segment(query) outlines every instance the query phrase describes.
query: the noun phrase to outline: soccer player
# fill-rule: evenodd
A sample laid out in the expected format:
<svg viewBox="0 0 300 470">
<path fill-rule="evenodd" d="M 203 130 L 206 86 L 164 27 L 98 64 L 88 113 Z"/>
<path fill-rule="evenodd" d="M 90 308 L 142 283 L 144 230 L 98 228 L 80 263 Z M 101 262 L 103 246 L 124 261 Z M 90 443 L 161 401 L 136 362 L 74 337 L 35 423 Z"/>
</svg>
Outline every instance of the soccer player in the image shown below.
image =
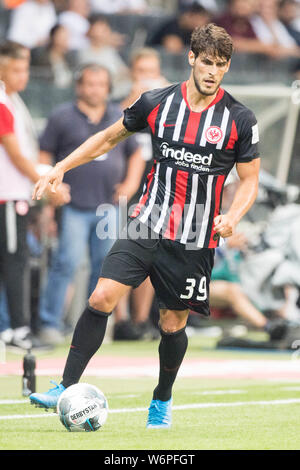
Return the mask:
<svg viewBox="0 0 300 470">
<path fill-rule="evenodd" d="M 224 74 L 228 71 L 233 50 L 232 39 L 223 28 L 208 24 L 193 31 L 188 56 L 191 72 L 189 79 L 185 82 L 146 92 L 124 112 L 124 117 L 105 130 L 94 135 L 57 165 L 36 184 L 33 197 L 39 200 L 49 184 L 54 190 L 63 181 L 64 173 L 105 153 L 131 134 L 149 126 L 152 133 L 154 164 L 148 175 L 141 198 L 129 218 L 127 226 L 106 257 L 98 283 L 86 307 L 75 328 L 61 383 L 44 394 L 36 393 L 30 396 L 31 403 L 46 408 L 55 407 L 59 396 L 66 387 L 78 382 L 89 361 L 103 341 L 108 317 L 121 297 L 132 287 L 136 287 L 149 276 L 154 287 L 160 308 L 159 380 L 150 405 L 147 424 L 147 428 L 162 428 L 171 426 L 172 387 L 187 348 L 186 324 L 190 309 L 204 315 L 209 315 L 209 284 L 215 249 L 222 238 L 231 237 L 237 224 L 254 202 L 257 192 L 260 160 L 257 146 L 259 138 L 256 119 L 252 112 L 220 87 Z M 220 214 L 222 194 L 225 179 L 235 164 L 241 182 L 227 214 Z"/>
</svg>

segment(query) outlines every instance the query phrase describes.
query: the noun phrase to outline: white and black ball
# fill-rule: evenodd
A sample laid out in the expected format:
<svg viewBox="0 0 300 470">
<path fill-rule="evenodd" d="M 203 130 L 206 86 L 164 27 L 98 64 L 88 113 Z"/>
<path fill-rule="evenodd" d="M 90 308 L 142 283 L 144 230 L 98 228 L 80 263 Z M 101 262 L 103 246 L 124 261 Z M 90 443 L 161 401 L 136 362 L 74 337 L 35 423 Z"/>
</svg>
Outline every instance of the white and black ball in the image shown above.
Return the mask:
<svg viewBox="0 0 300 470">
<path fill-rule="evenodd" d="M 93 385 L 85 383 L 79 383 L 66 388 L 59 398 L 57 405 L 57 412 L 62 423 L 69 432 L 84 431 L 89 432 L 98 430 L 105 424 L 108 414 L 108 402 L 103 392 Z"/>
</svg>

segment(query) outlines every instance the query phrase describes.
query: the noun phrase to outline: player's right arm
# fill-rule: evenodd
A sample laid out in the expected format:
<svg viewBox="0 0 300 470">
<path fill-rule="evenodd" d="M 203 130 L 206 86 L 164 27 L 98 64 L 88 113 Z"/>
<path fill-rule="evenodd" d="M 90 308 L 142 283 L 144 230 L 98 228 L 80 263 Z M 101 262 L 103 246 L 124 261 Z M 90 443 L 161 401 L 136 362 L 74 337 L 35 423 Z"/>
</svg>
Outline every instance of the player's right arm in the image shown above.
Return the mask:
<svg viewBox="0 0 300 470">
<path fill-rule="evenodd" d="M 117 122 L 110 126 L 106 129 L 95 134 L 87 140 L 64 159 L 56 164 L 54 168 L 45 175 L 39 179 L 34 188 L 32 198 L 40 200 L 49 185 L 51 186 L 51 191 L 55 192 L 57 188 L 63 180 L 64 174 L 68 171 L 89 162 L 98 157 L 108 152 L 116 146 L 120 142 L 130 136 L 133 132 L 128 131 L 123 124 L 123 118 L 120 118 Z"/>
</svg>

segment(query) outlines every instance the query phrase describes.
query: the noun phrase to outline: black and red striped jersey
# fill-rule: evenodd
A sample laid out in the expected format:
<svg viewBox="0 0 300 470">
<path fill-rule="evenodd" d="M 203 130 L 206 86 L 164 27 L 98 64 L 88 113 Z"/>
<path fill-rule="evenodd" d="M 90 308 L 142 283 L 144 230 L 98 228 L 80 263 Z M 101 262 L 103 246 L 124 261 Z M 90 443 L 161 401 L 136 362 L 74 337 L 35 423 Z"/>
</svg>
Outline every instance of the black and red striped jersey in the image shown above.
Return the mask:
<svg viewBox="0 0 300 470">
<path fill-rule="evenodd" d="M 149 173 L 140 199 L 131 215 L 146 224 L 162 237 L 201 248 L 216 248 L 219 243 L 219 238 L 213 229 L 213 220 L 220 213 L 223 187 L 227 176 L 236 162 L 247 162 L 259 157 L 258 146 L 259 140 L 257 122 L 253 112 L 235 99 L 221 87 L 213 101 L 203 112 L 195 112 L 190 109 L 186 94 L 186 82 L 159 89 L 152 90 L 145 93 L 132 105 L 124 111 L 124 126 L 131 132 L 140 131 L 148 126 L 151 130 L 154 161 L 153 167 Z"/>
</svg>

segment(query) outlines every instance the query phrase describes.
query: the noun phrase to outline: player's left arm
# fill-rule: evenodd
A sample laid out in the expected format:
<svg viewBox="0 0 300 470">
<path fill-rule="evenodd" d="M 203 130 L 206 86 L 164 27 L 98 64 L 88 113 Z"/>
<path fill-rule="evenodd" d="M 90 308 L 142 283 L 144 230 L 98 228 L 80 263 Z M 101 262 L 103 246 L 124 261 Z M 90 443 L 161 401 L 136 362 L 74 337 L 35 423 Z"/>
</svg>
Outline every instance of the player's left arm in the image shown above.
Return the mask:
<svg viewBox="0 0 300 470">
<path fill-rule="evenodd" d="M 237 172 L 240 179 L 239 185 L 234 197 L 233 201 L 227 213 L 215 217 L 214 222 L 214 229 L 221 237 L 226 238 L 231 236 L 234 232 L 236 225 L 252 206 L 257 196 L 259 176 L 260 158 L 256 158 L 249 162 L 237 163 L 236 166 Z"/>
</svg>

